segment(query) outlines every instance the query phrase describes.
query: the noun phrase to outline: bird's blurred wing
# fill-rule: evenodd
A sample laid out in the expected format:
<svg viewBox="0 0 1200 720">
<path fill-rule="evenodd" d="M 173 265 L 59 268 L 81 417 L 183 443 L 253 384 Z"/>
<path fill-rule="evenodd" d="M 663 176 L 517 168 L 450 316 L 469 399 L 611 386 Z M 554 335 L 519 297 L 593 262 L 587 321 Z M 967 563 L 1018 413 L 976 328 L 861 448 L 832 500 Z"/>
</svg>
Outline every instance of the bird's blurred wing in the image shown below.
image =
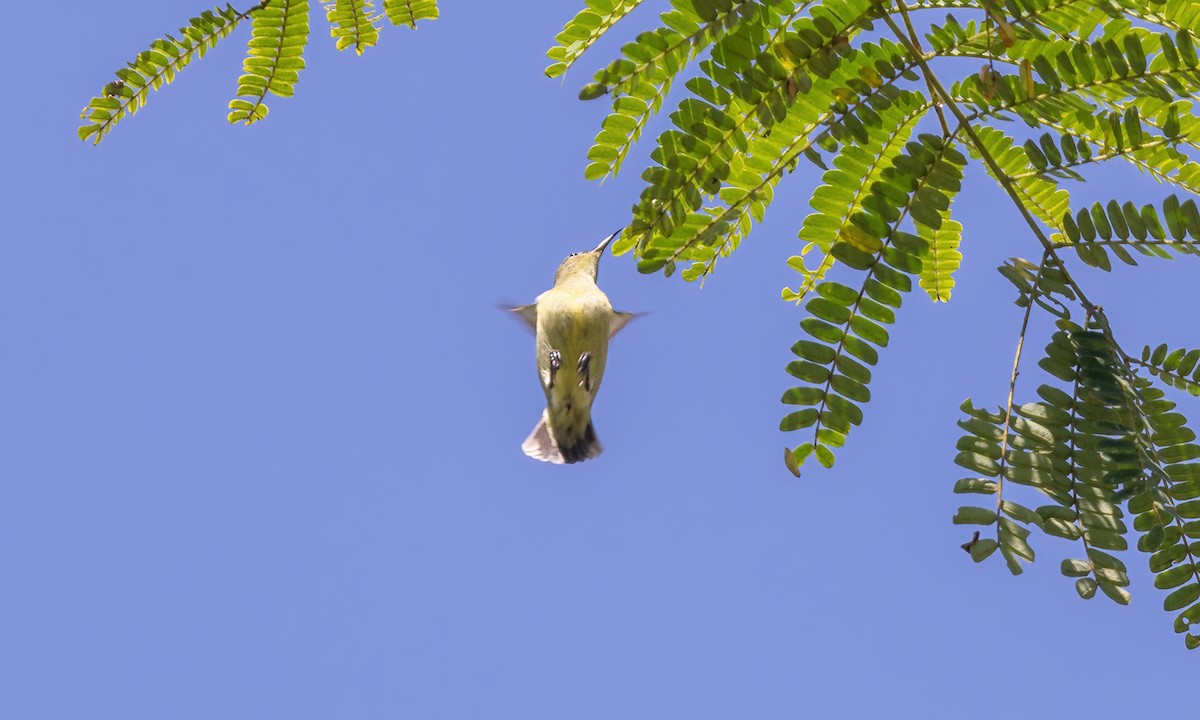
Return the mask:
<svg viewBox="0 0 1200 720">
<path fill-rule="evenodd" d="M 521 319 L 530 329 L 536 333 L 537 321 L 537 308 L 536 304 L 521 306 L 503 306 L 508 310 Z"/>
<path fill-rule="evenodd" d="M 627 324 L 635 318 L 645 314 L 646 313 L 634 313 L 615 311 L 610 323 L 609 334 L 610 339 L 614 336 Z"/>
</svg>

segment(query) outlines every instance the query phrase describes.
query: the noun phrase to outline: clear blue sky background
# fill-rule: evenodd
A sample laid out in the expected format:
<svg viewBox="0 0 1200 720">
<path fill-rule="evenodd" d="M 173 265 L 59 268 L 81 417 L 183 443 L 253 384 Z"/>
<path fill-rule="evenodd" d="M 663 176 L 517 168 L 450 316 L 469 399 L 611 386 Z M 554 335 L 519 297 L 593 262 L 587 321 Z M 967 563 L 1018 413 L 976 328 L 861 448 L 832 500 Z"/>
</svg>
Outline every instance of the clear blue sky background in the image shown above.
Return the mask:
<svg viewBox="0 0 1200 720">
<path fill-rule="evenodd" d="M 200 8 L 195 2 L 126 1 L 68 6 L 29 30 L 6 24 L 0 48 L 9 76 L 2 170 L 3 239 L 0 243 L 0 716 L 17 720 L 248 718 L 574 718 L 994 717 L 1072 715 L 1108 718 L 1144 711 L 1146 695 L 1195 681 L 1197 655 L 1186 653 L 1139 554 L 1129 552 L 1134 604 L 1079 600 L 1057 564 L 1074 546 L 1035 536 L 1040 561 L 1016 579 L 997 560 L 975 567 L 959 547 L 970 532 L 952 525 L 956 406 L 969 394 L 985 405 L 1003 401 L 1020 314 L 995 266 L 1009 256 L 1038 254 L 994 184 L 982 182 L 955 207 L 968 228 L 958 288 L 948 306 L 910 295 L 878 371 L 866 420 L 830 472 L 813 467 L 797 480 L 783 468 L 780 397 L 801 311 L 779 300 L 816 170 L 803 164 L 780 191 L 768 220 L 705 286 L 638 274 L 628 256 L 604 259 L 600 280 L 618 308 L 651 312 L 617 337 L 594 419 L 607 451 L 599 460 L 567 468 L 531 462 L 518 448 L 542 409 L 530 337 L 495 305 L 528 301 L 549 285 L 558 261 L 625 223 L 650 146 L 640 147 L 625 176 L 602 186 L 582 180 L 585 153 L 606 106 L 575 101 L 575 91 L 619 44 L 614 36 L 562 83 L 543 78 L 544 51 L 578 3 L 443 3 L 443 18 L 414 32 L 390 27 L 364 57 L 334 52 L 322 17 L 314 17 L 308 65 L 293 100 L 274 100 L 269 121 L 249 129 L 224 123 L 249 27 L 194 66 L 95 149 L 75 139 L 76 112 L 123 61 Z M 1082 275 L 1128 344 L 1200 345 L 1194 317 L 1194 261 Z M 1161 198 L 1162 189 L 1128 171 L 1089 184 L 1083 197 Z M 620 28 L 624 39 L 654 19 L 648 6 Z M 1029 345 L 1036 360 L 1047 324 L 1036 323 Z M 1020 392 L 1030 398 L 1038 377 L 1031 362 Z"/>
</svg>

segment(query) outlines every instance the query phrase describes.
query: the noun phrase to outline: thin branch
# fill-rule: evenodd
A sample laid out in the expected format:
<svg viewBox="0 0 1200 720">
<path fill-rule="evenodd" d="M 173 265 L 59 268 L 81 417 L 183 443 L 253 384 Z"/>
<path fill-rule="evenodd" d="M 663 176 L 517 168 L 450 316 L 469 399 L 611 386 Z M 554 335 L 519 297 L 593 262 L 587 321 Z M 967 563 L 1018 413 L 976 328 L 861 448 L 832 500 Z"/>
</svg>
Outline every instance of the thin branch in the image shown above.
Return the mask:
<svg viewBox="0 0 1200 720">
<path fill-rule="evenodd" d="M 262 1 L 243 12 L 238 14 L 239 19 L 247 19 L 254 13 L 265 8 L 270 4 L 271 0 L 262 0 Z"/>
<path fill-rule="evenodd" d="M 898 6 L 914 49 L 923 56 L 924 52 L 908 12 L 908 8 L 903 2 L 899 2 Z M 949 138 L 951 134 L 948 124 L 940 105 L 935 98 L 937 94 L 930 80 L 930 74 L 926 74 L 926 80 L 931 96 L 930 101 L 939 119 L 943 132 L 944 137 Z M 990 34 L 989 36 L 989 47 L 990 45 Z"/>
<path fill-rule="evenodd" d="M 1050 256 L 1048 251 L 1044 253 L 1033 281 L 1029 301 L 1025 309 L 1017 341 L 1010 379 L 1010 385 L 1005 410 L 1004 427 L 1000 445 L 1001 452 L 999 460 L 1000 470 L 997 487 L 997 515 L 999 515 L 1003 499 L 1004 471 L 1007 461 L 1007 452 L 1013 416 L 1013 406 L 1020 362 L 1023 350 L 1023 346 L 1032 312 L 1037 296 L 1040 292 L 1041 280 Z M 999 524 L 996 530 L 999 534 Z"/>
</svg>

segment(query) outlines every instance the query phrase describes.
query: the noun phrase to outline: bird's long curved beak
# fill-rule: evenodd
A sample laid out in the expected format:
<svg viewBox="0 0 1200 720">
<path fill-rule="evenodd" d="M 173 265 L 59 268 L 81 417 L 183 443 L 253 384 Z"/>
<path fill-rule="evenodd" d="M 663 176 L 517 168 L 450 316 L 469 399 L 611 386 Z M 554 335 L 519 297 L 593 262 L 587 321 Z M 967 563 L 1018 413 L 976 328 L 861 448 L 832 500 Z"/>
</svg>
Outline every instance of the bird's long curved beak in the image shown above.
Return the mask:
<svg viewBox="0 0 1200 720">
<path fill-rule="evenodd" d="M 602 255 L 611 241 L 617 237 L 622 232 L 624 228 L 620 228 L 602 241 L 592 252 Z"/>
</svg>

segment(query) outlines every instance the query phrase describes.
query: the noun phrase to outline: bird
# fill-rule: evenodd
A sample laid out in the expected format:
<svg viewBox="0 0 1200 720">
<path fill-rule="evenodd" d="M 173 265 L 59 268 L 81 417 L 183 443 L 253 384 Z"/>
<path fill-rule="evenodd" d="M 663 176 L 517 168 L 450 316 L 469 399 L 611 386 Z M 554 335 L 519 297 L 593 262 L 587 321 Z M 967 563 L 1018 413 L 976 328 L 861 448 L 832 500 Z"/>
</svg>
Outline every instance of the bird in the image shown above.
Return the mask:
<svg viewBox="0 0 1200 720">
<path fill-rule="evenodd" d="M 606 367 L 609 340 L 638 314 L 614 310 L 607 296 L 596 284 L 599 262 L 610 242 L 621 233 L 619 229 L 590 251 L 575 253 L 563 260 L 555 274 L 553 287 L 539 295 L 533 304 L 509 308 L 534 330 L 537 368 L 547 405 L 534 429 L 521 446 L 525 454 L 535 459 L 556 464 L 572 464 L 597 457 L 603 451 L 592 422 L 591 410 Z"/>
</svg>

